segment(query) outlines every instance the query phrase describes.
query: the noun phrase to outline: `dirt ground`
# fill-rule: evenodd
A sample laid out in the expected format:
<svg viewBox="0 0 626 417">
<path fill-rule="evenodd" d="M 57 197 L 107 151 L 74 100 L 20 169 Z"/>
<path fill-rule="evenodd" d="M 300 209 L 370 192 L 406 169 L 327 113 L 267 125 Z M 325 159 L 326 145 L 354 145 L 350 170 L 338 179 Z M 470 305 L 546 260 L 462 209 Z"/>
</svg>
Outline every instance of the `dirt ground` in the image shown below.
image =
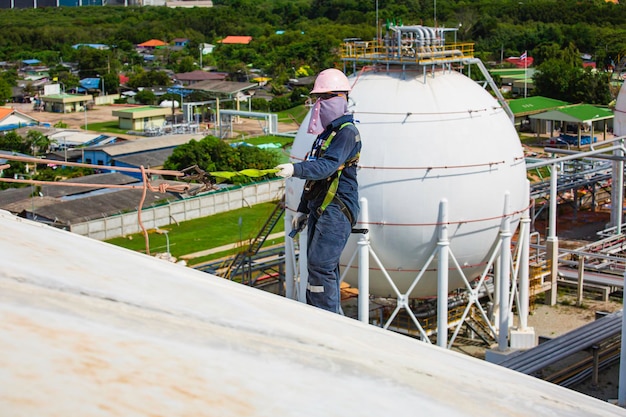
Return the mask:
<svg viewBox="0 0 626 417">
<path fill-rule="evenodd" d="M 84 112 L 66 113 L 56 113 L 39 111 L 33 110 L 32 104 L 28 103 L 13 103 L 12 107 L 21 112 L 30 116 L 43 123 L 49 123 L 53 125 L 61 121 L 67 124 L 68 128 L 77 129 L 84 129 L 87 119 L 87 127 L 91 123 L 97 123 L 118 120 L 113 116 L 112 111 L 126 107 L 123 105 L 111 105 L 95 106 L 85 114 Z M 262 134 L 265 122 L 258 119 L 250 119 L 241 117 L 233 122 L 231 130 L 233 139 L 239 137 L 244 138 L 248 136 Z M 294 131 L 298 129 L 299 125 L 294 122 L 278 122 L 278 131 L 282 133 Z M 207 134 L 212 132 L 212 130 L 206 129 Z"/>
<path fill-rule="evenodd" d="M 85 112 L 65 113 L 56 113 L 33 110 L 33 105 L 30 103 L 14 103 L 10 105 L 17 110 L 34 118 L 40 122 L 45 123 L 49 123 L 53 125 L 61 121 L 67 124 L 69 128 L 76 129 L 83 129 L 85 126 Z M 90 123 L 97 123 L 116 120 L 118 119 L 112 115 L 113 110 L 120 108 L 117 106 L 96 106 L 91 110 L 87 110 L 87 126 Z"/>
</svg>

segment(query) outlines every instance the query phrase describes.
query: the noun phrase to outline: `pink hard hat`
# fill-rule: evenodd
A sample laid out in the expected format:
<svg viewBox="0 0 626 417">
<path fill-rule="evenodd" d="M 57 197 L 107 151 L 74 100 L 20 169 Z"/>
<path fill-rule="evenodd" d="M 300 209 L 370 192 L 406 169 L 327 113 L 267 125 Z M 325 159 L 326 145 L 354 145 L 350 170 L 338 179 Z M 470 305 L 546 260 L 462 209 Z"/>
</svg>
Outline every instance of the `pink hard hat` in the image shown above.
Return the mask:
<svg viewBox="0 0 626 417">
<path fill-rule="evenodd" d="M 351 92 L 351 87 L 347 77 L 343 72 L 337 69 L 332 68 L 321 71 L 316 78 L 311 94 L 318 94 L 332 92 Z"/>
</svg>

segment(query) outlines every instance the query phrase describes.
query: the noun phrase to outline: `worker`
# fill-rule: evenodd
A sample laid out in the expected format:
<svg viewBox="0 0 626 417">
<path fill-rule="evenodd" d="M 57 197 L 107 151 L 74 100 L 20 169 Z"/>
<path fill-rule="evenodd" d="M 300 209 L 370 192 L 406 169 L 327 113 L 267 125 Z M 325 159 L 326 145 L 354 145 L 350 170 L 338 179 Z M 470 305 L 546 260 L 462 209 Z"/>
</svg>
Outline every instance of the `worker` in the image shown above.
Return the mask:
<svg viewBox="0 0 626 417">
<path fill-rule="evenodd" d="M 311 95 L 317 99 L 312 109 L 307 132 L 317 136 L 310 151 L 303 162 L 283 164 L 277 166 L 279 176 L 288 178 L 292 176 L 306 180 L 300 203 L 292 222 L 293 230 L 299 230 L 308 227 L 307 250 L 307 261 L 308 276 L 306 299 L 308 304 L 336 313 L 340 313 L 340 284 L 339 263 L 340 257 L 359 214 L 357 171 L 357 164 L 361 148 L 361 142 L 359 132 L 354 123 L 353 115 L 347 112 L 348 94 L 351 90 L 350 82 L 342 71 L 335 69 L 326 69 L 317 75 Z"/>
</svg>

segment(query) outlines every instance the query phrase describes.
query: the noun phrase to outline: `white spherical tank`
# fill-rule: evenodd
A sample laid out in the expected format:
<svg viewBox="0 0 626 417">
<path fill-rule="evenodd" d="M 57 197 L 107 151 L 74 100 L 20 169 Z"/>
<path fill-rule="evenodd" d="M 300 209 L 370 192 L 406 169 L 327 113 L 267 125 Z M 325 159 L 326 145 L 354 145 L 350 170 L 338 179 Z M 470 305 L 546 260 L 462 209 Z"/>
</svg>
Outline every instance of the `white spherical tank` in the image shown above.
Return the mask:
<svg viewBox="0 0 626 417">
<path fill-rule="evenodd" d="M 422 274 L 410 297 L 425 297 L 437 294 L 437 261 L 427 263 L 437 248 L 442 201 L 447 201 L 449 249 L 452 256 L 449 265 L 449 290 L 464 287 L 462 275 L 456 270 L 456 262 L 470 281 L 482 272 L 497 243 L 504 216 L 510 219 L 513 232 L 529 200 L 524 157 L 519 138 L 510 119 L 499 103 L 481 86 L 460 73 L 447 71 L 424 74 L 420 72 L 372 72 L 349 77 L 353 85 L 349 109 L 354 114 L 363 144 L 358 173 L 360 198 L 367 198 L 369 222 L 355 227 L 368 229 L 372 249 L 393 281 L 392 286 L 376 262 L 370 261 L 370 292 L 375 295 L 395 297 L 394 286 L 404 295 L 418 275 Z M 296 137 L 292 151 L 292 161 L 301 160 L 310 148 L 314 137 L 306 133 L 307 117 Z M 287 181 L 286 201 L 288 210 L 296 211 L 303 182 L 297 178 Z M 342 255 L 342 272 L 357 249 L 358 235 L 353 235 Z M 358 266 L 354 261 L 345 279 L 356 287 Z M 505 195 L 509 195 L 509 207 L 505 209 Z"/>
<path fill-rule="evenodd" d="M 616 101 L 614 112 L 614 118 L 613 122 L 614 126 L 614 134 L 617 136 L 621 136 L 626 135 L 626 88 L 623 84 L 618 94 Z"/>
</svg>

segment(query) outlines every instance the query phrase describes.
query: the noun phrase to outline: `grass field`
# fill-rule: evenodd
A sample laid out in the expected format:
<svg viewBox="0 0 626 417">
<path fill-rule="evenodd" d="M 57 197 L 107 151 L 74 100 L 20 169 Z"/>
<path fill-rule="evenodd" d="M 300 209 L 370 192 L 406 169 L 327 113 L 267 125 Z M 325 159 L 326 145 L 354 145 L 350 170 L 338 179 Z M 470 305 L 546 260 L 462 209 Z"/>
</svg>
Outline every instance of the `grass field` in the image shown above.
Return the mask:
<svg viewBox="0 0 626 417">
<path fill-rule="evenodd" d="M 169 238 L 170 253 L 177 258 L 186 255 L 256 237 L 267 219 L 274 209 L 276 203 L 263 203 L 254 206 L 176 224 L 160 227 L 161 230 L 167 231 L 167 237 L 163 234 L 156 233 L 155 229 L 148 230 L 150 254 L 167 252 L 167 238 Z M 106 242 L 132 250 L 145 253 L 146 249 L 145 239 L 142 233 L 138 233 L 108 240 Z M 237 250 L 232 250 L 192 259 L 187 264 L 193 265 L 228 255 Z M 284 232 L 284 224 L 282 218 L 271 233 Z M 280 243 L 285 239 L 281 238 L 266 242 L 269 245 Z"/>
</svg>

